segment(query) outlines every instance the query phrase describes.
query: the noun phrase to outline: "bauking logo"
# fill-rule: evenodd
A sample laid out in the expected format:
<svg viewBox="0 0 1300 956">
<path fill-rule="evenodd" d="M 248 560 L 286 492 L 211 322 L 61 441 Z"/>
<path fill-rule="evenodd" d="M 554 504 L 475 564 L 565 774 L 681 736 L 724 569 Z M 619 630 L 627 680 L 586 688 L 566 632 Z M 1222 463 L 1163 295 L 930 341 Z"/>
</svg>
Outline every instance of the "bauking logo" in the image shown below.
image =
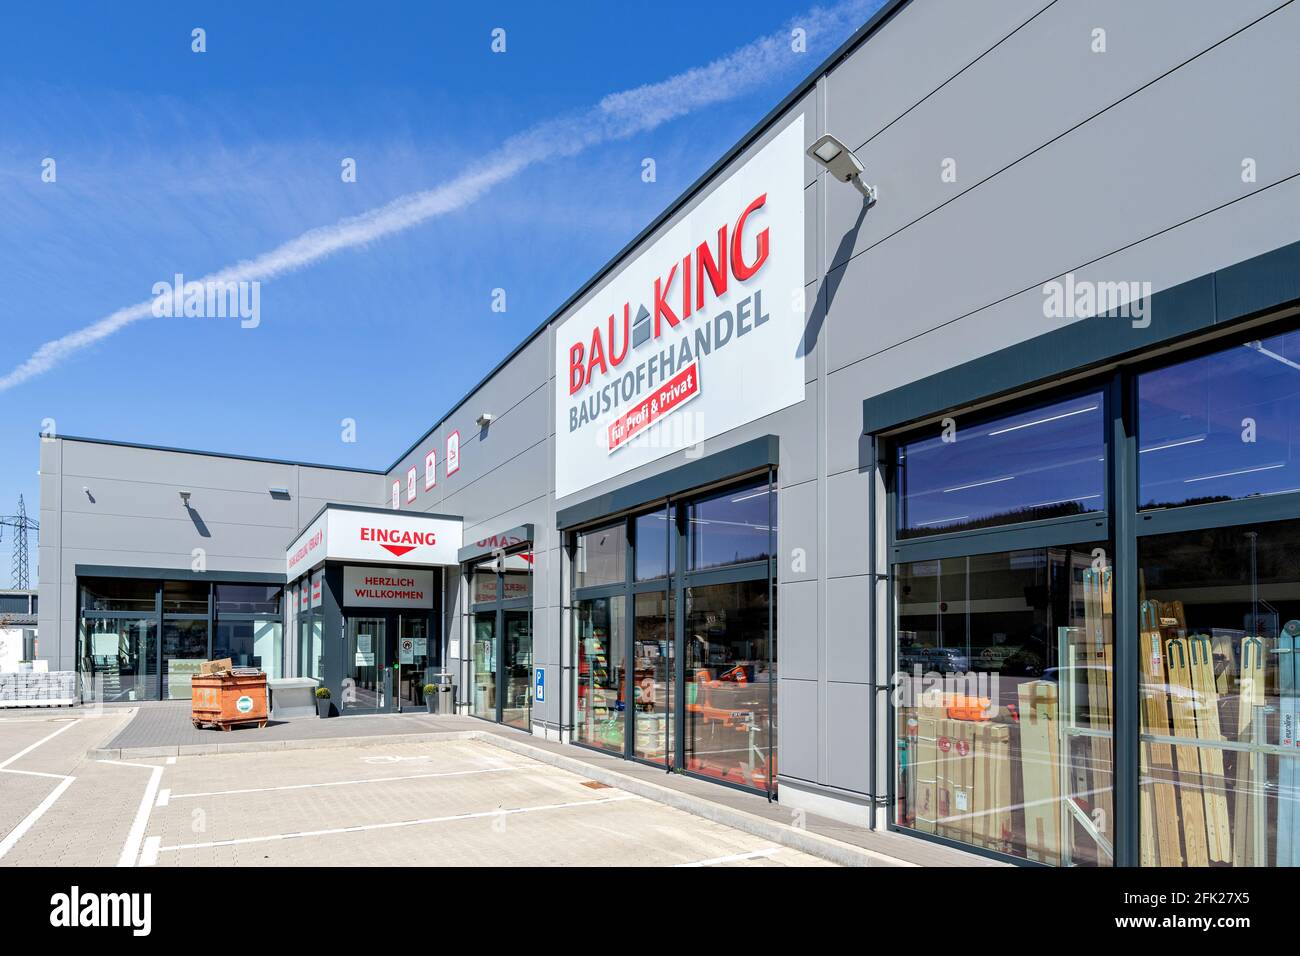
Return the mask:
<svg viewBox="0 0 1300 956">
<path fill-rule="evenodd" d="M 51 898 L 50 924 L 54 927 L 65 928 L 92 927 L 130 927 L 134 936 L 148 936 L 151 931 L 151 894 L 147 892 L 127 893 L 82 893 L 77 885 L 73 885 L 68 893 L 56 893 Z"/>
<path fill-rule="evenodd" d="M 395 556 L 402 556 L 423 545 L 436 546 L 436 534 L 432 532 L 400 530 L 370 527 L 361 527 L 360 532 L 360 541 L 378 543 L 382 548 Z"/>
<path fill-rule="evenodd" d="M 665 327 L 675 328 L 705 306 L 706 283 L 716 300 L 727 293 L 730 279 L 742 284 L 755 276 L 769 258 L 770 229 L 764 228 L 755 236 L 753 258 L 746 262 L 746 227 L 749 217 L 767 203 L 765 191 L 746 206 L 733 225 L 724 223 L 717 229 L 716 248 L 703 241 L 668 268 L 667 272 L 655 278 L 653 288 L 645 291 L 652 308 L 641 303 L 633 317 L 630 301 L 622 304 L 621 334 L 617 335 L 617 313 L 611 313 L 605 326 L 596 325 L 587 339 L 574 342 L 569 348 L 569 390 L 571 395 L 596 382 L 598 373 L 603 377 L 622 364 L 629 354 L 629 341 L 633 349 L 660 338 Z M 763 310 L 756 302 L 753 310 L 756 318 Z"/>
</svg>

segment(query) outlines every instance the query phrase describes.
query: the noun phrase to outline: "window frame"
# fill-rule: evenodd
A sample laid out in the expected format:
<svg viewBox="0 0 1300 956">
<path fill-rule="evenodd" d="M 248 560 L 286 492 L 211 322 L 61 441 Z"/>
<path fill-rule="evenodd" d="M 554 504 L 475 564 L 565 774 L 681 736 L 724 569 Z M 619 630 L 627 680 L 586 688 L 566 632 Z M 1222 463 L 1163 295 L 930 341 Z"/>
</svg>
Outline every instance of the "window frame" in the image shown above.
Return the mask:
<svg viewBox="0 0 1300 956">
<path fill-rule="evenodd" d="M 635 708 L 625 708 L 622 758 L 775 800 L 776 780 L 768 779 L 764 790 L 685 769 L 685 665 L 684 644 L 687 592 L 693 587 L 767 580 L 768 592 L 768 668 L 777 667 L 776 647 L 779 636 L 776 617 L 777 559 L 776 553 L 778 485 L 775 465 L 651 501 L 615 516 L 605 516 L 564 531 L 564 545 L 571 569 L 576 560 L 578 536 L 622 525 L 625 533 L 625 572 L 623 582 L 570 588 L 567 625 L 571 639 L 567 665 L 571 672 L 570 709 L 564 718 L 576 729 L 577 678 L 576 606 L 579 601 L 624 596 L 623 614 L 625 631 L 624 674 L 630 673 L 634 665 L 636 595 L 657 592 L 666 594 L 665 608 L 672 611 L 666 625 L 673 652 L 669 692 L 671 703 L 671 739 L 666 762 L 647 760 L 635 754 Z M 767 558 L 696 570 L 690 569 L 689 508 L 695 502 L 723 494 L 767 487 L 769 520 Z M 668 538 L 667 574 L 645 580 L 636 580 L 635 554 L 638 518 L 664 510 L 668 512 L 665 532 Z M 775 725 L 777 680 L 769 681 L 768 722 L 768 757 L 776 752 Z M 571 735 L 570 743 L 608 756 L 619 752 L 581 742 Z"/>
</svg>

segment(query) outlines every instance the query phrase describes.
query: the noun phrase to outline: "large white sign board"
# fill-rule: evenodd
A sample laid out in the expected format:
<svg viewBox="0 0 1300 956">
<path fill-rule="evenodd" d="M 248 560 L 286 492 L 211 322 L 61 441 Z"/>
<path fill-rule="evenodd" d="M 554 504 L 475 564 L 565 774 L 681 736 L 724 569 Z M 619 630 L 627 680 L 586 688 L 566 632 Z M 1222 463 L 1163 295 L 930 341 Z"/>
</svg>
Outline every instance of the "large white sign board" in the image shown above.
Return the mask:
<svg viewBox="0 0 1300 956">
<path fill-rule="evenodd" d="M 463 542 L 462 522 L 458 519 L 441 518 L 413 513 L 400 514 L 384 510 L 364 510 L 328 508 L 295 540 L 286 553 L 286 572 L 291 581 L 326 560 L 385 562 L 400 560 L 402 564 L 456 566 L 459 549 Z"/>
<path fill-rule="evenodd" d="M 434 574 L 432 570 L 406 568 L 387 568 L 363 566 L 345 566 L 344 571 L 344 585 L 343 602 L 345 607 L 374 607 L 428 609 L 432 607 L 432 595 L 434 583 Z"/>
<path fill-rule="evenodd" d="M 689 213 L 640 254 L 556 330 L 556 495 L 563 497 L 798 402 L 804 399 L 804 155 L 803 118 L 798 117 Z"/>
</svg>

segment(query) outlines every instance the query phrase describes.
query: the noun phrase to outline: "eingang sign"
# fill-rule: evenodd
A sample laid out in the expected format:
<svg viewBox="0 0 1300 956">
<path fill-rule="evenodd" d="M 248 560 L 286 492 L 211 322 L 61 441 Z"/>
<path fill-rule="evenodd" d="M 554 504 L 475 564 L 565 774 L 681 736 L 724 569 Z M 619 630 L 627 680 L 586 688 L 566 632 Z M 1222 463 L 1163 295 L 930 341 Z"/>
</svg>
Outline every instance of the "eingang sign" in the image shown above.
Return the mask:
<svg viewBox="0 0 1300 956">
<path fill-rule="evenodd" d="M 800 348 L 804 330 L 804 183 L 803 118 L 797 118 L 663 235 L 644 250 L 556 330 L 556 496 L 562 497 L 798 402 L 804 399 L 804 363 Z"/>
<path fill-rule="evenodd" d="M 457 565 L 457 552 L 462 544 L 462 523 L 460 519 L 414 513 L 397 514 L 383 509 L 359 509 L 327 507 L 286 551 L 286 574 L 291 580 L 329 560 L 388 562 L 398 558 L 404 564 L 429 565 Z"/>
</svg>

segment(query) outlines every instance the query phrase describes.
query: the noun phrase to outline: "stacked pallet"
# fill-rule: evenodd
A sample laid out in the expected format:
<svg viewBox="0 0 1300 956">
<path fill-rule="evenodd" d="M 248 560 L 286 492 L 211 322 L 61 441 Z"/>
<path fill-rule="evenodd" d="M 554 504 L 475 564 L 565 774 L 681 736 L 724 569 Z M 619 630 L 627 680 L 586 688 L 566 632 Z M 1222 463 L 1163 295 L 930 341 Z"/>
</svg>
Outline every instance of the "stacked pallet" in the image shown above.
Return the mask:
<svg viewBox="0 0 1300 956">
<path fill-rule="evenodd" d="M 36 672 L 31 671 L 0 673 L 0 706 L 11 707 L 36 706 L 59 706 L 75 703 L 77 698 L 75 672 L 69 671 Z"/>
</svg>

